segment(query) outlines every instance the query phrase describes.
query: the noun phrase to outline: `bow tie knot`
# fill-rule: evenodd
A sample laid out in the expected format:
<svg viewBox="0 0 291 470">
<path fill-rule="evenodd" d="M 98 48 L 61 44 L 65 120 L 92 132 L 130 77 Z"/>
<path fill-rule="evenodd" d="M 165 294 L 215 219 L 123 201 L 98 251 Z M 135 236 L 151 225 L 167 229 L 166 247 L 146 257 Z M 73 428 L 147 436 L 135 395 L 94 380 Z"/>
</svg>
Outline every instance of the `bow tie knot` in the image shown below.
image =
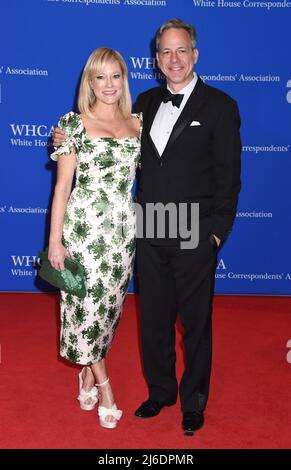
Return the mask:
<svg viewBox="0 0 291 470">
<path fill-rule="evenodd" d="M 172 102 L 173 106 L 175 106 L 178 108 L 179 108 L 183 99 L 184 95 L 182 94 L 172 94 L 168 89 L 164 89 L 162 95 L 162 100 L 165 104 L 166 103 L 170 101 Z"/>
</svg>

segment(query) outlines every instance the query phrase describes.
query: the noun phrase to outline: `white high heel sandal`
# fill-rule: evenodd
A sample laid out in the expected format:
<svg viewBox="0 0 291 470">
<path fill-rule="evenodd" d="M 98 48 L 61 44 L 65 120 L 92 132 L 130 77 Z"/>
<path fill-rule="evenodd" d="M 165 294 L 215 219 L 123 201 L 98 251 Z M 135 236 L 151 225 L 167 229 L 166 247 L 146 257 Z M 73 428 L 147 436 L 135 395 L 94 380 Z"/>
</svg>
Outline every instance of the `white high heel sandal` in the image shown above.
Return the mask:
<svg viewBox="0 0 291 470">
<path fill-rule="evenodd" d="M 116 428 L 119 420 L 121 419 L 123 412 L 120 410 L 118 410 L 116 404 L 114 403 L 111 408 L 107 408 L 99 405 L 98 410 L 99 422 L 101 426 L 105 428 L 112 429 Z M 104 382 L 100 384 L 96 384 L 97 387 L 101 387 L 105 385 L 109 382 L 109 378 L 104 381 Z M 105 419 L 109 416 L 113 416 L 114 417 L 116 421 L 108 421 Z"/>
<path fill-rule="evenodd" d="M 79 374 L 79 394 L 77 398 L 79 400 L 81 409 L 86 411 L 90 411 L 94 409 L 98 400 L 98 391 L 96 387 L 97 386 L 93 386 L 90 391 L 85 391 L 83 388 L 83 370 L 84 372 L 85 367 L 84 367 Z M 87 400 L 90 400 L 90 403 L 86 403 Z M 90 368 L 86 366 L 87 367 L 85 368 Z"/>
</svg>

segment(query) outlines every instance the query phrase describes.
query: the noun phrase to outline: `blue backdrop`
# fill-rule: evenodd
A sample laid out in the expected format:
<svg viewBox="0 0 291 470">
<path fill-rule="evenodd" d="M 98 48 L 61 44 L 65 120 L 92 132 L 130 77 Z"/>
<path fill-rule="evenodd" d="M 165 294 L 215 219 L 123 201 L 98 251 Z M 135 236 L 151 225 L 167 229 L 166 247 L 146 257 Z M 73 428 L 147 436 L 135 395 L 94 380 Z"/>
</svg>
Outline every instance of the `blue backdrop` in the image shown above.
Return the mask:
<svg viewBox="0 0 291 470">
<path fill-rule="evenodd" d="M 55 175 L 55 163 L 49 161 L 47 143 L 52 128 L 60 116 L 73 108 L 80 74 L 89 55 L 96 47 L 107 46 L 118 49 L 128 63 L 131 91 L 134 100 L 140 92 L 157 85 L 156 78 L 159 73 L 153 61 L 150 44 L 158 25 L 173 17 L 179 17 L 194 24 L 198 31 L 198 47 L 200 55 L 196 70 L 205 82 L 224 90 L 238 101 L 242 120 L 243 153 L 242 158 L 242 188 L 237 216 L 232 234 L 219 254 L 216 278 L 216 293 L 291 295 L 290 205 L 291 199 L 290 123 L 291 111 L 291 81 L 290 58 L 291 34 L 291 1 L 153 0 L 12 0 L 1 1 L 0 118 L 1 183 L 0 189 L 1 251 L 0 290 L 5 291 L 34 291 L 50 289 L 36 280 L 34 267 L 38 252 L 47 242 L 50 204 Z"/>
</svg>

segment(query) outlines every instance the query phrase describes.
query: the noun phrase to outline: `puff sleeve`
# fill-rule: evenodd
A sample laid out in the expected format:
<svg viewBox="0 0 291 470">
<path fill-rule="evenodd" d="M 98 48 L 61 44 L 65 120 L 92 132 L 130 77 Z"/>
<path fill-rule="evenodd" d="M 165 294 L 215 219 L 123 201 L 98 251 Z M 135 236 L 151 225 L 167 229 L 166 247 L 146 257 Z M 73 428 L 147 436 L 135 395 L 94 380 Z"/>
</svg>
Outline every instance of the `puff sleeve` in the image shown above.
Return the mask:
<svg viewBox="0 0 291 470">
<path fill-rule="evenodd" d="M 78 137 L 80 130 L 79 131 L 80 123 L 79 115 L 73 112 L 69 112 L 60 118 L 58 123 L 58 127 L 65 131 L 66 135 L 66 138 L 63 143 L 60 144 L 50 156 L 52 160 L 57 161 L 59 156 L 64 155 L 69 155 L 72 151 L 78 147 Z"/>
</svg>

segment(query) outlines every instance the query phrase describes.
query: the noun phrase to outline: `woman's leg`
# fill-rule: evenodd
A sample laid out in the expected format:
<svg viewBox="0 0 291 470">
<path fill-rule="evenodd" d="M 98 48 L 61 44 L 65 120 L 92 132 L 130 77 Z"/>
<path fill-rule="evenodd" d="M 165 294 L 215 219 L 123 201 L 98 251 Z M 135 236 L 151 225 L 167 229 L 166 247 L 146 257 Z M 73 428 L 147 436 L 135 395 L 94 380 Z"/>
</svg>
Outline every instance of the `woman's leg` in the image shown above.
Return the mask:
<svg viewBox="0 0 291 470">
<path fill-rule="evenodd" d="M 80 401 L 80 405 L 81 409 L 89 411 L 94 409 L 95 406 L 98 399 L 97 396 L 97 390 L 95 386 L 95 379 L 90 367 L 85 365 L 79 373 L 79 393 L 78 400 Z"/>
<path fill-rule="evenodd" d="M 83 387 L 82 387 L 86 392 L 90 391 L 95 384 L 95 380 L 94 375 L 90 367 L 91 366 L 86 366 L 82 369 Z"/>
<path fill-rule="evenodd" d="M 112 407 L 115 402 L 111 386 L 109 381 L 107 381 L 108 377 L 106 369 L 105 358 L 96 363 L 91 365 L 91 369 L 95 377 L 96 383 L 98 387 L 99 399 L 99 405 L 108 409 L 112 408 Z M 109 414 L 105 419 L 106 421 L 111 422 L 117 422 L 116 418 L 112 415 Z"/>
</svg>

